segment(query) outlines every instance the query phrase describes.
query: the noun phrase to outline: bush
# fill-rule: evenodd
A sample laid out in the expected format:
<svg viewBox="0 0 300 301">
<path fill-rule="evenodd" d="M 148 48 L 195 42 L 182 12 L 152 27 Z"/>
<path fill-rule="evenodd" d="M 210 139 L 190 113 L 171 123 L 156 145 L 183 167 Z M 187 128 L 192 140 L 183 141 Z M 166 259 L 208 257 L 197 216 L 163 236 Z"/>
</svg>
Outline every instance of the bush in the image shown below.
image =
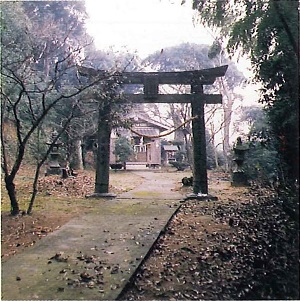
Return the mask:
<svg viewBox="0 0 300 301">
<path fill-rule="evenodd" d="M 127 161 L 129 157 L 133 154 L 133 151 L 132 146 L 129 140 L 125 137 L 121 137 L 123 136 L 119 137 L 118 138 L 115 143 L 115 149 L 113 153 L 117 156 L 118 156 L 118 162 L 123 162 Z"/>
<path fill-rule="evenodd" d="M 251 146 L 246 156 L 245 164 L 244 166 L 244 170 L 249 180 L 257 180 L 263 183 L 268 185 L 274 183 L 279 177 L 277 169 L 279 162 L 278 155 L 276 150 L 268 149 L 257 144 Z"/>
</svg>

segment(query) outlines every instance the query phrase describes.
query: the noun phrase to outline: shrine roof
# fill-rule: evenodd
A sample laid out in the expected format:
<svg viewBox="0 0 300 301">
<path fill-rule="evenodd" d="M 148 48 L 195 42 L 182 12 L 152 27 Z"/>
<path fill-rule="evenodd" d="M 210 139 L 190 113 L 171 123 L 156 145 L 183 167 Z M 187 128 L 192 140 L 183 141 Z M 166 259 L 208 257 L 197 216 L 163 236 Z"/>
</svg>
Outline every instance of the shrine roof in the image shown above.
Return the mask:
<svg viewBox="0 0 300 301">
<path fill-rule="evenodd" d="M 155 120 L 144 113 L 140 112 L 134 112 L 130 117 L 133 121 L 134 127 L 137 129 L 139 129 L 143 127 L 151 127 L 159 129 L 160 131 L 164 131 L 169 129 L 169 126 L 166 125 L 159 121 Z M 144 126 L 140 125 L 138 126 L 139 123 L 145 123 L 145 125 Z"/>
<path fill-rule="evenodd" d="M 149 128 L 141 128 L 135 127 L 134 130 L 139 134 L 134 133 L 131 135 L 136 136 L 153 136 L 158 135 L 158 133 L 157 129 L 151 128 L 153 129 Z"/>
<path fill-rule="evenodd" d="M 178 146 L 174 145 L 163 145 L 163 149 L 166 151 L 178 151 L 179 150 Z"/>
</svg>

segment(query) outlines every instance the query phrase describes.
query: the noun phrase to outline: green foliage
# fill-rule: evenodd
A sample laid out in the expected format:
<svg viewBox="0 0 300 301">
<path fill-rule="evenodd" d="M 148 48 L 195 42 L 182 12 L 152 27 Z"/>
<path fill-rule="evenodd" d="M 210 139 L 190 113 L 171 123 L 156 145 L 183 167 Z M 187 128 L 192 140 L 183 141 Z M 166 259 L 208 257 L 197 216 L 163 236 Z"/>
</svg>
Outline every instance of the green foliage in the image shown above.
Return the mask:
<svg viewBox="0 0 300 301">
<path fill-rule="evenodd" d="M 11 202 L 13 215 L 19 213 L 18 203 L 14 181 L 24 159 L 32 156 L 36 161 L 36 172 L 33 187 L 33 191 L 28 212 L 32 209 L 33 201 L 37 192 L 37 181 L 40 169 L 51 149 L 45 146 L 46 137 L 39 134 L 48 132 L 53 125 L 58 131 L 64 131 L 67 124 L 79 113 L 79 94 L 88 89 L 90 83 L 82 84 L 76 76 L 77 70 L 77 64 L 81 63 L 83 59 L 82 52 L 85 45 L 79 35 L 74 33 L 83 23 L 79 18 L 80 14 L 75 13 L 75 6 L 70 2 L 1 2 L 1 91 L 1 141 L 2 169 L 4 173 L 5 183 Z M 10 152 L 12 142 L 14 145 L 15 153 Z M 56 19 L 56 15 L 61 13 L 65 16 Z M 9 136 L 13 136 L 13 142 L 9 140 Z M 62 13 L 62 4 L 64 8 L 66 13 Z M 43 9 L 48 12 L 42 14 Z M 72 22 L 77 18 L 78 22 Z"/>
<path fill-rule="evenodd" d="M 21 2 L 1 2 L 0 5 L 1 12 L 0 16 L 1 40 L 1 53 L 2 59 L 6 59 L 12 65 L 17 57 L 21 55 L 24 56 L 31 54 L 26 49 L 27 44 L 30 42 L 30 37 L 28 34 L 32 29 L 33 26 L 31 21 L 25 13 Z"/>
<path fill-rule="evenodd" d="M 207 163 L 207 167 L 208 169 L 212 169 L 216 168 L 215 157 L 214 151 L 215 152 L 214 148 L 215 148 L 213 144 L 211 143 L 210 134 L 206 129 L 206 145 Z M 219 163 L 221 163 L 220 161 Z"/>
<path fill-rule="evenodd" d="M 215 40 L 212 45 L 209 49 L 208 53 L 208 57 L 209 59 L 213 59 L 215 58 L 221 53 L 222 49 L 221 43 L 217 40 Z"/>
<path fill-rule="evenodd" d="M 177 46 L 165 48 L 162 53 L 158 51 L 149 56 L 142 62 L 144 65 L 151 66 L 154 70 L 167 72 L 168 71 L 176 71 L 195 70 L 200 69 L 209 68 L 213 67 L 213 62 L 208 59 L 209 45 L 199 45 L 191 43 L 183 43 Z"/>
<path fill-rule="evenodd" d="M 245 172 L 250 180 L 255 180 L 260 182 L 264 184 L 273 184 L 279 177 L 277 167 L 278 162 L 279 162 L 277 150 L 273 149 L 267 148 L 259 144 L 253 144 L 249 151 L 246 155 L 247 157 L 245 161 Z"/>
<path fill-rule="evenodd" d="M 126 162 L 128 159 L 133 153 L 133 149 L 131 144 L 129 140 L 125 137 L 120 136 L 115 142 L 115 149 L 113 153 L 117 156 L 118 156 L 118 161 L 121 162 Z"/>
<path fill-rule="evenodd" d="M 211 142 L 210 135 L 208 131 L 206 131 L 206 142 L 207 162 L 207 168 L 210 169 L 216 168 L 216 165 L 214 157 L 214 147 Z M 186 146 L 182 141 L 177 141 L 175 140 L 171 142 L 173 146 L 174 145 L 179 146 L 180 148 L 175 154 L 176 161 L 179 162 L 187 163 L 188 161 Z M 219 153 L 220 161 L 219 163 L 222 164 L 222 154 Z M 165 141 L 162 141 L 162 145 L 165 145 L 169 143 Z"/>
<path fill-rule="evenodd" d="M 298 97 L 299 91 L 298 69 L 299 65 L 299 46 L 297 42 L 299 38 L 299 32 L 298 1 L 250 0 L 233 1 L 229 0 L 217 1 L 204 1 L 194 0 L 194 9 L 198 10 L 203 23 L 220 28 L 222 36 L 228 38 L 228 50 L 233 54 L 239 50 L 250 57 L 255 76 L 254 80 L 262 84 L 260 101 L 266 105 L 266 111 L 274 134 L 277 141 L 276 146 L 283 164 L 287 167 L 285 173 L 291 180 L 299 178 L 299 130 L 298 126 L 299 120 L 299 101 Z"/>
<path fill-rule="evenodd" d="M 211 47 L 205 44 L 185 43 L 164 49 L 163 53 L 157 52 L 147 57 L 142 63 L 149 65 L 154 69 L 158 71 L 173 71 L 198 70 L 208 68 L 212 68 L 221 64 L 229 65 L 226 75 L 223 79 L 228 85 L 232 89 L 240 85 L 245 81 L 245 77 L 243 75 L 237 68 L 235 64 L 225 55 L 224 51 L 222 51 L 220 41 L 216 40 Z"/>
<path fill-rule="evenodd" d="M 244 169 L 249 179 L 262 182 L 264 184 L 274 184 L 281 176 L 278 170 L 279 160 L 279 155 L 276 149 L 276 142 L 270 126 L 266 112 L 262 109 L 257 107 L 249 108 L 244 110 L 244 115 L 242 119 L 246 120 L 251 125 L 248 137 L 249 150 L 246 154 L 245 167 Z"/>
<path fill-rule="evenodd" d="M 86 35 L 84 24 L 84 20 L 87 18 L 87 14 L 85 10 L 85 6 L 83 1 L 24 1 L 23 6 L 27 15 L 28 15 L 31 20 L 42 26 L 44 25 L 46 20 L 50 23 L 52 22 L 56 24 L 60 27 L 60 32 L 64 32 L 70 29 L 72 37 L 77 39 L 79 41 L 82 37 Z"/>
</svg>

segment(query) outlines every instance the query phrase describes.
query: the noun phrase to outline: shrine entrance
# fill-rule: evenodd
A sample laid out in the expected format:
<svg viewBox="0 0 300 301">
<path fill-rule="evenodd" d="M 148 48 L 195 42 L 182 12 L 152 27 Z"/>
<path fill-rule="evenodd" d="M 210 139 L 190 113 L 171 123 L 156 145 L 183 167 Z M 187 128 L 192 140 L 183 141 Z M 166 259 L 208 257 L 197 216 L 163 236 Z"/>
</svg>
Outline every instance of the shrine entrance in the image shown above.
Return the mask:
<svg viewBox="0 0 300 301">
<path fill-rule="evenodd" d="M 218 94 L 204 94 L 203 85 L 211 85 L 215 82 L 216 78 L 224 76 L 227 70 L 228 65 L 218 67 L 192 71 L 170 72 L 124 72 L 112 75 L 119 82 L 124 85 L 137 84 L 144 85 L 143 94 L 127 94 L 124 98 L 134 103 L 191 103 L 192 113 L 193 156 L 194 171 L 193 174 L 193 194 L 189 197 L 196 198 L 208 195 L 207 164 L 204 109 L 204 104 L 218 104 L 222 103 L 222 95 Z M 99 108 L 98 131 L 98 139 L 96 174 L 95 191 L 94 196 L 110 196 L 109 191 L 109 162 L 110 146 L 111 124 L 110 120 L 111 104 L 108 100 L 102 99 L 103 105 Z M 190 85 L 191 89 L 191 94 L 159 94 L 159 85 L 163 84 L 184 85 Z M 91 68 L 79 67 L 79 73 L 84 76 L 97 77 L 105 79 L 108 78 L 108 72 L 101 70 L 96 70 Z"/>
</svg>

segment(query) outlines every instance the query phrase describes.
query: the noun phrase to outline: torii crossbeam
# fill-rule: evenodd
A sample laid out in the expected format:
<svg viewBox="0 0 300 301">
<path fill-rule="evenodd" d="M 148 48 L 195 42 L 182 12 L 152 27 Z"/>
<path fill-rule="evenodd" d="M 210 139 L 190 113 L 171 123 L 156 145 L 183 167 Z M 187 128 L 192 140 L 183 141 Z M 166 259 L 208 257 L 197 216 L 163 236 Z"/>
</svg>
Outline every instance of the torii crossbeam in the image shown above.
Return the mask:
<svg viewBox="0 0 300 301">
<path fill-rule="evenodd" d="M 204 104 L 217 104 L 222 103 L 222 95 L 218 94 L 204 94 L 203 89 L 203 85 L 210 85 L 214 83 L 217 77 L 221 77 L 225 75 L 228 65 L 218 67 L 200 70 L 172 72 L 124 72 L 111 75 L 116 78 L 121 84 L 142 84 L 144 87 L 144 94 L 129 94 L 124 96 L 130 101 L 136 103 L 191 103 L 192 111 L 192 117 L 197 117 L 192 120 L 194 175 L 193 176 L 193 194 L 190 198 L 196 198 L 208 195 L 206 148 L 204 108 Z M 107 194 L 109 186 L 109 154 L 110 136 L 111 130 L 108 125 L 109 105 L 101 109 L 99 114 L 97 166 L 96 175 L 95 194 Z M 191 86 L 191 94 L 159 94 L 159 84 L 179 84 Z M 83 67 L 79 67 L 79 73 L 84 76 L 96 77 L 106 79 L 110 76 L 108 72 L 106 71 Z"/>
</svg>

